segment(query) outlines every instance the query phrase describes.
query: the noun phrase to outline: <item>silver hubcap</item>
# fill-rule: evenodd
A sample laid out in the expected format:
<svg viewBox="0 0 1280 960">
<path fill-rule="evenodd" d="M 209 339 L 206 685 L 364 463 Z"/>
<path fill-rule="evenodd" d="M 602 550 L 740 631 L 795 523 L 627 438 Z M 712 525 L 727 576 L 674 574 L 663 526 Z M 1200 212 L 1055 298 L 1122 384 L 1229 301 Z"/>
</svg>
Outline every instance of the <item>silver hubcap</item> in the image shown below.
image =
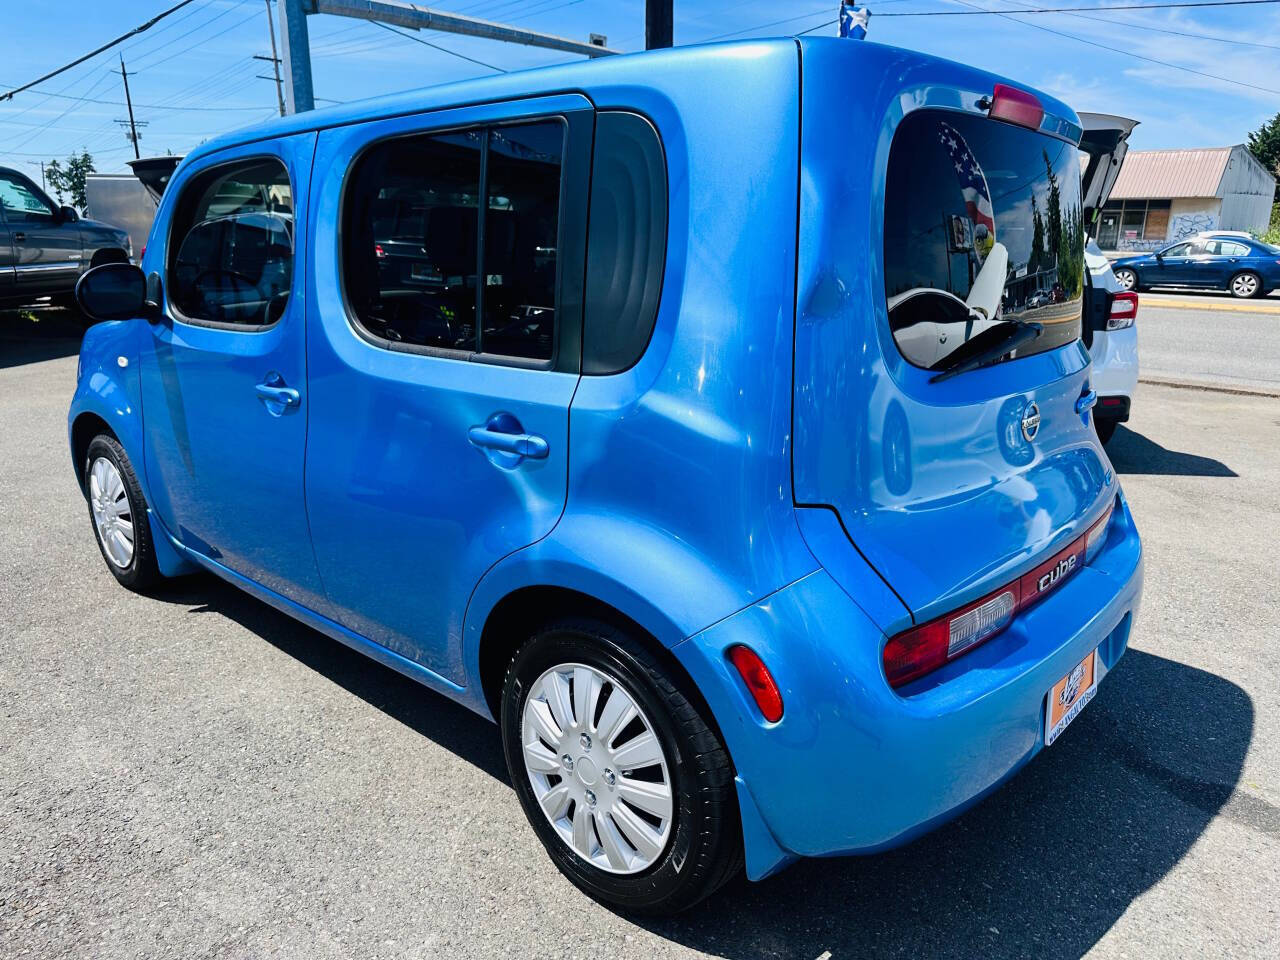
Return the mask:
<svg viewBox="0 0 1280 960">
<path fill-rule="evenodd" d="M 1135 280 L 1135 276 L 1131 271 L 1121 270 L 1116 275 L 1117 280 L 1124 290 L 1130 290 L 1134 286 Z"/>
<path fill-rule="evenodd" d="M 547 671 L 532 685 L 523 710 L 521 736 L 525 767 L 535 796 L 546 818 L 562 839 L 583 860 L 610 873 L 627 874 L 640 872 L 658 861 L 670 837 L 674 810 L 670 776 L 662 747 L 655 729 L 630 693 L 617 680 L 595 668 L 577 663 L 560 665 Z"/>
<path fill-rule="evenodd" d="M 107 458 L 98 458 L 91 464 L 89 472 L 89 495 L 91 508 L 97 534 L 107 557 L 113 565 L 121 569 L 128 567 L 134 555 L 135 539 L 132 513 L 122 479 L 115 465 Z"/>
<path fill-rule="evenodd" d="M 1251 275 L 1242 275 L 1234 278 L 1232 285 L 1234 294 L 1243 297 L 1252 297 L 1256 293 L 1258 285 L 1257 279 Z"/>
</svg>

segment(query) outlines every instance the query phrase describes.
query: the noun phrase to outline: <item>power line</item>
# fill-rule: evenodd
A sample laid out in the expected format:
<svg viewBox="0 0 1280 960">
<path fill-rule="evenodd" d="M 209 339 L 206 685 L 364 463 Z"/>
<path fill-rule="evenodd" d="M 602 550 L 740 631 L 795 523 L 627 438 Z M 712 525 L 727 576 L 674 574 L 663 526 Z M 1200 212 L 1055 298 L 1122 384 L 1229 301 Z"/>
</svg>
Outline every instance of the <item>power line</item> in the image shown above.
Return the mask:
<svg viewBox="0 0 1280 960">
<path fill-rule="evenodd" d="M 67 64 L 54 70 L 35 80 L 0 95 L 0 100 L 11 100 L 15 95 L 54 77 L 86 61 L 131 37 L 147 30 L 161 20 L 193 2 L 195 0 L 182 0 L 178 3 L 124 34 Z"/>
<path fill-rule="evenodd" d="M 477 64 L 501 73 L 507 73 L 507 70 L 449 49 L 421 38 L 404 33 L 393 27 L 378 21 L 374 20 L 369 22 L 406 39 L 415 41 L 464 60 Z"/>
<path fill-rule="evenodd" d="M 1194 74 L 1205 78 L 1228 83 L 1268 93 L 1280 95 L 1280 90 L 1265 87 L 1205 72 L 1181 65 L 1172 63 L 1141 55 L 1129 50 L 1115 47 L 1037 24 L 1023 21 L 1012 15 L 996 11 L 986 11 L 1015 23 L 1078 42 L 1120 54 L 1124 56 L 1161 66 Z M 955 0 L 967 6 L 975 6 L 967 0 Z M 1255 3 L 1263 0 L 1254 0 Z"/>
<path fill-rule="evenodd" d="M 1190 0 L 1181 3 L 1129 4 L 1081 7 L 1030 8 L 1017 11 L 1026 14 L 1077 13 L 1085 11 L 1149 10 L 1277 4 L 1280 0 Z M 984 15 L 1005 16 L 1001 11 L 976 8 L 968 11 L 928 11 L 894 12 L 875 14 L 875 18 L 898 17 L 945 16 L 980 16 Z"/>
<path fill-rule="evenodd" d="M 1242 40 L 1201 33 L 1193 33 L 1150 26 L 1149 24 L 1139 24 L 1129 20 L 1119 20 L 1082 14 L 1072 14 L 1078 18 L 1111 25 L 1118 25 L 1136 28 L 1145 32 L 1154 32 L 1200 40 L 1208 40 L 1228 44 L 1258 48 L 1280 50 L 1280 45 L 1262 43 Z M 1005 0 L 1005 2 L 1016 2 L 1016 0 Z"/>
</svg>

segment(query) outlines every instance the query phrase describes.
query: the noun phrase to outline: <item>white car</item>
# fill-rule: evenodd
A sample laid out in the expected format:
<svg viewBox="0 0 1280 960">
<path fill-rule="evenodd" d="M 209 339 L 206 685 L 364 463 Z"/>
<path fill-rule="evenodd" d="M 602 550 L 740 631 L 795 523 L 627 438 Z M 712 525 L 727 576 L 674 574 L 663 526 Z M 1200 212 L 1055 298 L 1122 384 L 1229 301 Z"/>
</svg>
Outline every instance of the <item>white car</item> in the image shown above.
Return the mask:
<svg viewBox="0 0 1280 960">
<path fill-rule="evenodd" d="M 1123 288 L 1094 240 L 1087 241 L 1085 257 L 1089 283 L 1086 293 L 1083 338 L 1093 360 L 1091 384 L 1098 397 L 1093 414 L 1096 431 L 1103 444 L 1110 440 L 1118 424 L 1127 421 L 1138 378 L 1138 336 L 1136 324 L 1138 293 Z M 1084 132 L 1079 148 L 1088 155 L 1084 177 L 1087 192 L 1083 199 L 1085 223 L 1092 226 L 1096 212 L 1105 204 L 1127 151 L 1127 138 L 1138 121 L 1111 115 L 1079 113 Z M 1107 175 L 1100 177 L 1093 176 L 1101 165 L 1106 165 Z"/>
<path fill-rule="evenodd" d="M 1131 402 L 1138 380 L 1138 334 L 1136 324 L 1139 296 L 1135 291 L 1124 291 L 1095 241 L 1091 239 L 1086 246 L 1085 256 L 1092 294 L 1086 301 L 1087 316 L 1084 325 L 1084 341 L 1093 359 L 1092 386 L 1099 398 L 1093 410 L 1095 427 L 1101 442 L 1108 443 L 1118 424 L 1128 420 Z"/>
</svg>

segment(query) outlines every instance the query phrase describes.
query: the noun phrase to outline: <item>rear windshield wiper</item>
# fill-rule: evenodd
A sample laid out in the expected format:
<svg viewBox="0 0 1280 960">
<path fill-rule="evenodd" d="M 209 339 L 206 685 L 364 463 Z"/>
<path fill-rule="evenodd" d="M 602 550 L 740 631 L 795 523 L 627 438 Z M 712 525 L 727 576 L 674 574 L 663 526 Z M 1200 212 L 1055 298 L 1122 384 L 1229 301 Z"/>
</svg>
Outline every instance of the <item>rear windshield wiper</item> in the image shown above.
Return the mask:
<svg viewBox="0 0 1280 960">
<path fill-rule="evenodd" d="M 1004 320 L 980 333 L 945 357 L 945 365 L 929 380 L 932 384 L 995 362 L 1022 345 L 1039 337 L 1043 330 L 1043 324 L 1019 320 Z"/>
</svg>

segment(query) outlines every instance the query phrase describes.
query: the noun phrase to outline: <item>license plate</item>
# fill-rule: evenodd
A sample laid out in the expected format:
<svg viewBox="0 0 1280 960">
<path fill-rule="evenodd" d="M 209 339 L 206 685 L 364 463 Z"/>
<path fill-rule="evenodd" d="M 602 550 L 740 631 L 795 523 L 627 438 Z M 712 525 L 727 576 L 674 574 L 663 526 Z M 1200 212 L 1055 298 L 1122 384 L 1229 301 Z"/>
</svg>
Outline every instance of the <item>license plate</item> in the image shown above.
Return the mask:
<svg viewBox="0 0 1280 960">
<path fill-rule="evenodd" d="M 1051 745 L 1091 700 L 1097 690 L 1097 654 L 1095 649 L 1049 690 L 1045 711 L 1045 746 Z"/>
</svg>

